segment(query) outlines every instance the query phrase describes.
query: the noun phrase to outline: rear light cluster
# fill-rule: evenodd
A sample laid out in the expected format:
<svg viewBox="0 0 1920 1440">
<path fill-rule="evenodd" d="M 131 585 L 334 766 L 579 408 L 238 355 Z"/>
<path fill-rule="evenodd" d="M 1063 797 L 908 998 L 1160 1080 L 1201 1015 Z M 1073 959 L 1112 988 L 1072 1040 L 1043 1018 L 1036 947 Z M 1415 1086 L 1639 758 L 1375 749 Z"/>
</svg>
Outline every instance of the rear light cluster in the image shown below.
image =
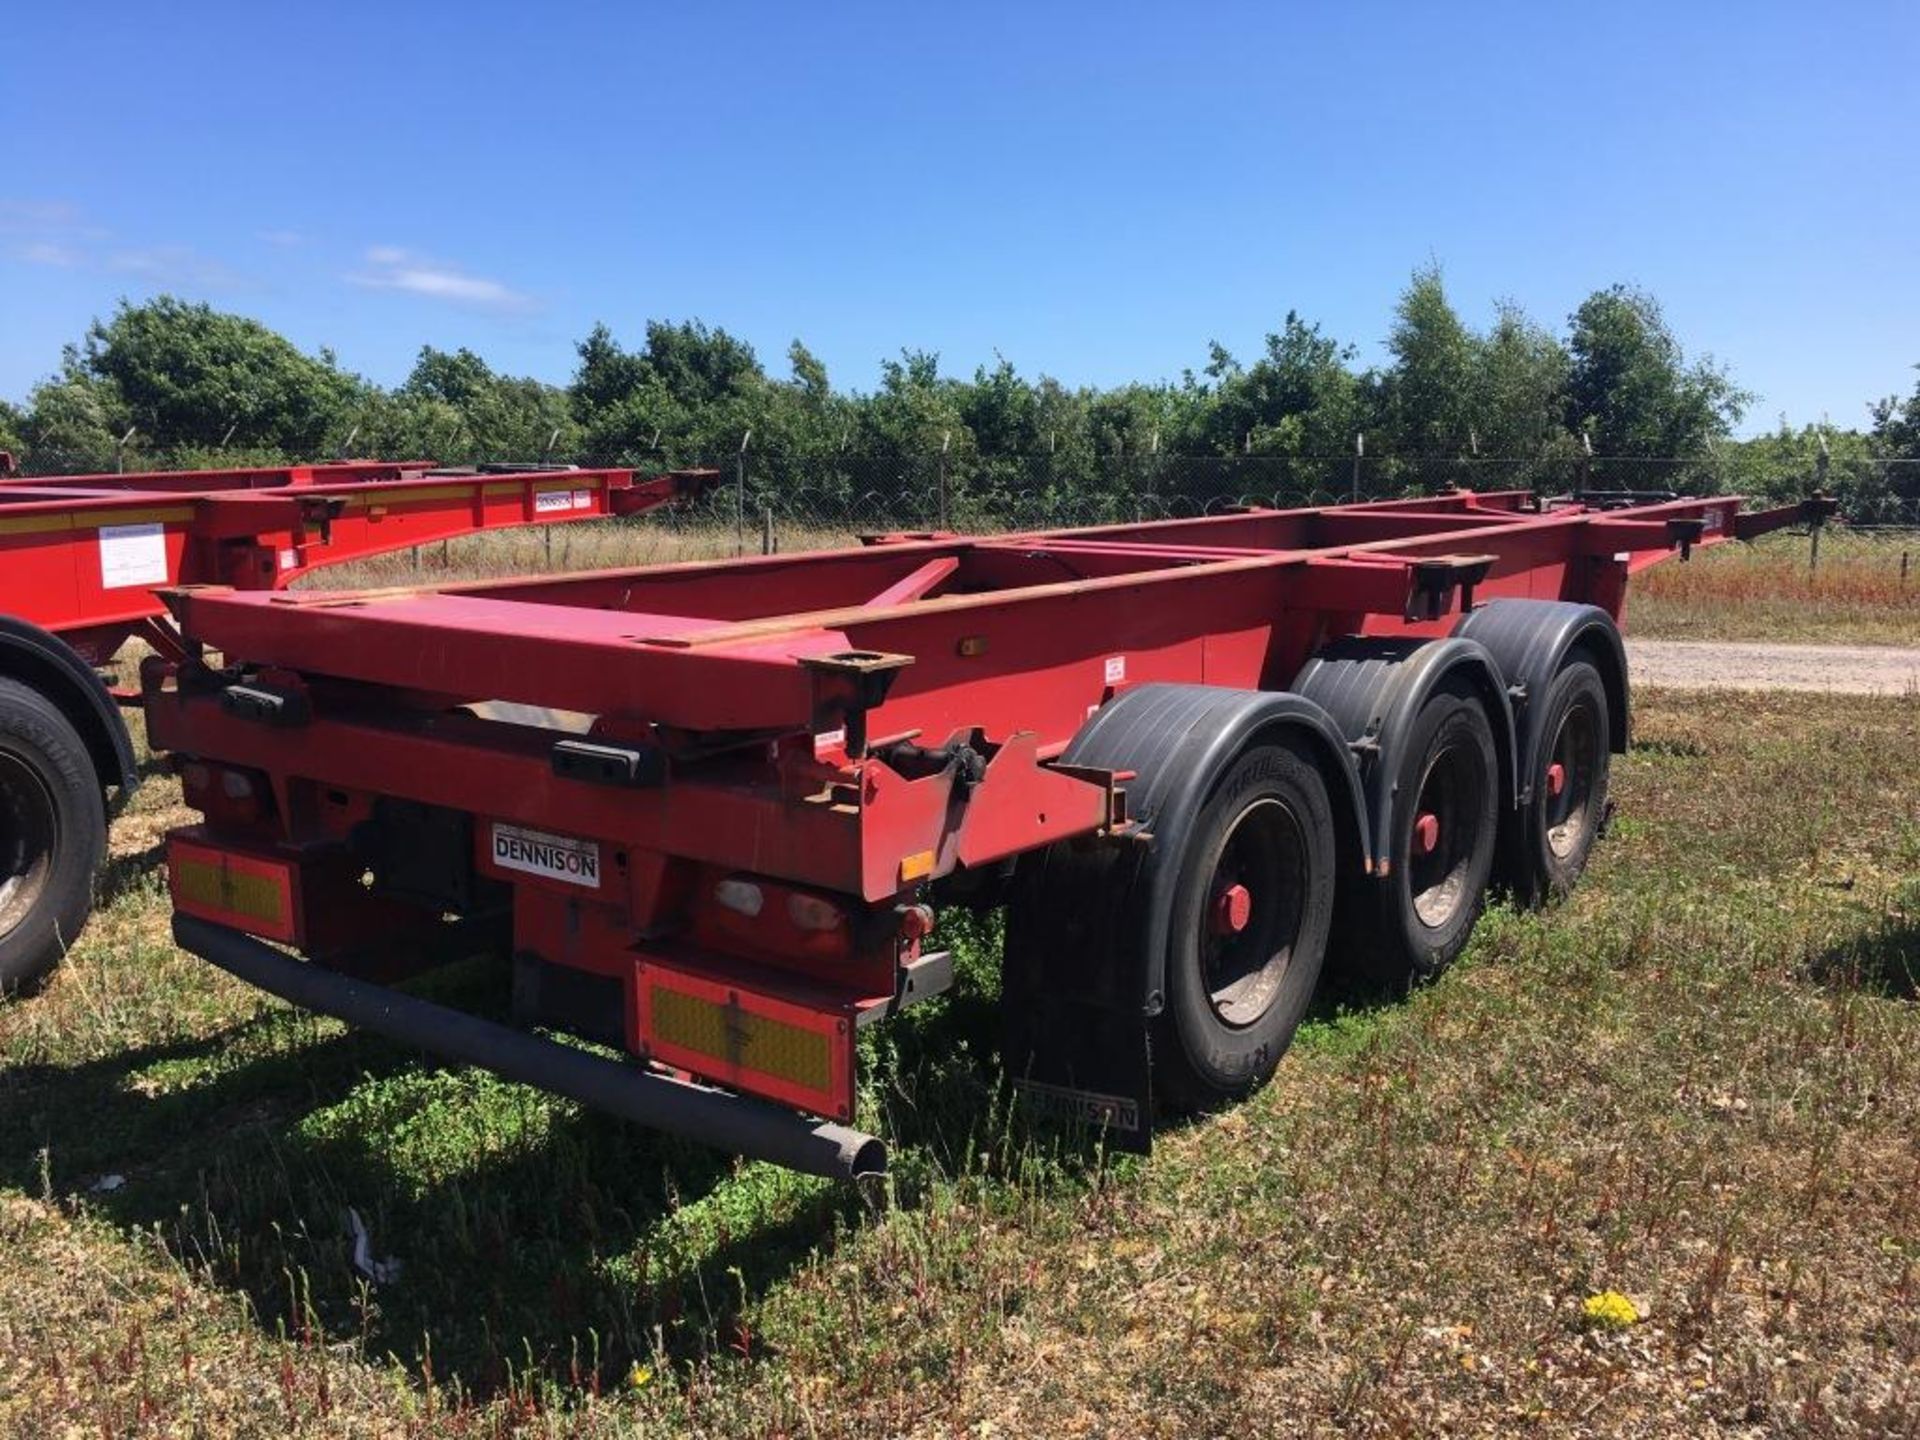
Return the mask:
<svg viewBox="0 0 1920 1440">
<path fill-rule="evenodd" d="M 717 903 L 725 909 L 750 920 L 759 917 L 765 905 L 765 892 L 761 886 L 749 880 L 730 878 L 717 882 L 714 888 L 714 897 Z"/>
<path fill-rule="evenodd" d="M 848 925 L 848 917 L 841 905 L 825 897 L 799 890 L 784 890 L 786 918 L 798 930 L 820 933 L 838 930 Z M 759 919 L 767 903 L 766 887 L 747 879 L 731 877 L 717 882 L 713 892 L 715 901 L 724 909 L 746 919 Z"/>
<path fill-rule="evenodd" d="M 697 892 L 691 909 L 696 942 L 721 951 L 775 962 L 810 961 L 840 964 L 855 954 L 855 925 L 847 906 L 834 897 L 758 878 L 731 874 L 712 883 L 705 904 Z"/>
<path fill-rule="evenodd" d="M 712 881 L 703 891 L 696 891 L 690 910 L 695 943 L 723 953 L 774 963 L 784 968 L 807 968 L 809 961 L 834 964 L 837 983 L 856 983 L 845 965 L 878 966 L 884 980 L 902 953 L 897 946 L 904 944 L 909 955 L 934 928 L 934 911 L 924 904 L 898 905 L 886 914 L 870 913 L 853 898 L 799 888 L 764 878 L 733 874 Z"/>
<path fill-rule="evenodd" d="M 180 765 L 179 770 L 184 798 L 189 805 L 207 814 L 210 820 L 232 824 L 247 824 L 259 819 L 263 813 L 261 788 L 252 775 L 244 770 L 193 760 Z"/>
</svg>

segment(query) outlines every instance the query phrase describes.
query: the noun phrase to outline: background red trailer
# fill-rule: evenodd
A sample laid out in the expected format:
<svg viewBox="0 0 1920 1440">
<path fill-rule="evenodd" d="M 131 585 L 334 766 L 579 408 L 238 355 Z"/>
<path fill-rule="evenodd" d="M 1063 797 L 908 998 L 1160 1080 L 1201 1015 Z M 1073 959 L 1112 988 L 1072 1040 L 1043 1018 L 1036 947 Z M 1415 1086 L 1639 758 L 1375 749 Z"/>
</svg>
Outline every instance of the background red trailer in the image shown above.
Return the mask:
<svg viewBox="0 0 1920 1440">
<path fill-rule="evenodd" d="M 178 637 L 154 590 L 168 585 L 214 583 L 254 590 L 278 590 L 318 567 L 488 529 L 636 514 L 698 490 L 710 474 L 688 471 L 640 478 L 630 471 L 543 467 L 441 470 L 428 463 L 354 462 L 273 468 L 18 478 L 0 483 L 0 995 L 38 979 L 71 944 L 86 916 L 91 875 L 101 858 L 108 804 L 136 781 L 130 741 L 111 700 L 138 699 L 135 691 L 111 697 L 94 671 L 136 635 L 162 654 L 179 657 Z"/>
</svg>

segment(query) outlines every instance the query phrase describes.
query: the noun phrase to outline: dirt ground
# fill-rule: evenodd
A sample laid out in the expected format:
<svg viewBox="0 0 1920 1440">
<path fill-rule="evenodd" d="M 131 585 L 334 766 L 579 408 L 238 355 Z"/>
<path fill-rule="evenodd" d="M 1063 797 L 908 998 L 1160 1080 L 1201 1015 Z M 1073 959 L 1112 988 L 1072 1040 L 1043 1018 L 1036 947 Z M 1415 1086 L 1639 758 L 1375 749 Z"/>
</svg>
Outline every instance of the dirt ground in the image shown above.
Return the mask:
<svg viewBox="0 0 1920 1440">
<path fill-rule="evenodd" d="M 1920 648 L 1629 639 L 1629 668 L 1635 685 L 1682 689 L 1791 690 L 1859 694 L 1901 695 L 1920 691 Z"/>
</svg>

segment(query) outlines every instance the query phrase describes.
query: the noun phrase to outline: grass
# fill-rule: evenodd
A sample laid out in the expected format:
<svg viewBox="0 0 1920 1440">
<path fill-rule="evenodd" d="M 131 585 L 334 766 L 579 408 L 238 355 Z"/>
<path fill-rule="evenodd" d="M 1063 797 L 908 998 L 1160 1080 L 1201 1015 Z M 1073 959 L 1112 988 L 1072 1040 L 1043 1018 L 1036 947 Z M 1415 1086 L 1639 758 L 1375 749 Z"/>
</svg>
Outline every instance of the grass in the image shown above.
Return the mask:
<svg viewBox="0 0 1920 1440">
<path fill-rule="evenodd" d="M 638 518 L 616 521 L 593 521 L 477 534 L 323 569 L 300 583 L 309 588 L 352 588 L 492 579 L 518 575 L 712 560 L 762 552 L 763 537 L 757 524 L 740 536 L 731 526 L 700 523 L 678 524 L 659 518 Z M 857 531 L 870 527 L 782 525 L 776 539 L 782 552 L 857 545 Z"/>
<path fill-rule="evenodd" d="M 1627 628 L 1639 638 L 1920 645 L 1920 535 L 1909 532 L 1851 532 L 1836 526 L 1824 535 L 1817 569 L 1809 569 L 1809 538 L 1803 533 L 1776 533 L 1750 545 L 1728 544 L 1705 549 L 1683 564 L 1674 557 L 1633 579 Z M 474 536 L 322 571 L 304 584 L 332 588 L 490 579 L 510 575 L 726 558 L 737 553 L 737 534 L 729 527 L 672 524 L 656 518 L 621 522 L 594 522 Z M 782 525 L 776 537 L 783 552 L 856 544 L 855 527 Z M 753 529 L 744 538 L 747 553 L 760 554 L 761 536 Z"/>
<path fill-rule="evenodd" d="M 1574 900 L 1541 914 L 1491 911 L 1457 969 L 1410 997 L 1345 994 L 1310 1021 L 1274 1083 L 1248 1103 L 1166 1134 L 1146 1164 L 1026 1131 L 1001 1109 L 993 1063 L 993 926 L 955 927 L 966 975 L 958 994 L 899 1021 L 864 1058 L 863 1118 L 895 1140 L 895 1176 L 865 1193 L 715 1156 L 289 1011 L 171 950 L 152 840 L 179 812 L 170 784 L 149 785 L 117 824 L 106 906 L 44 995 L 0 1010 L 0 1429 L 20 1434 L 1139 1435 L 1308 1432 L 1913 1433 L 1920 1416 L 1920 798 L 1920 700 L 1651 694 L 1641 703 L 1637 749 L 1616 768 L 1619 818 Z M 351 1208 L 399 1276 L 373 1286 L 352 1268 Z M 487 1001 L 485 967 L 435 979 L 470 1004 Z"/>
<path fill-rule="evenodd" d="M 1813 643 L 1920 645 L 1920 535 L 1913 532 L 1852 532 L 1837 526 L 1823 534 L 1816 568 L 1806 533 L 1779 532 L 1749 545 L 1725 544 L 1701 552 L 1686 564 L 1671 560 L 1636 576 L 1630 588 L 1628 628 L 1635 637 L 1708 640 L 1760 640 Z"/>
</svg>

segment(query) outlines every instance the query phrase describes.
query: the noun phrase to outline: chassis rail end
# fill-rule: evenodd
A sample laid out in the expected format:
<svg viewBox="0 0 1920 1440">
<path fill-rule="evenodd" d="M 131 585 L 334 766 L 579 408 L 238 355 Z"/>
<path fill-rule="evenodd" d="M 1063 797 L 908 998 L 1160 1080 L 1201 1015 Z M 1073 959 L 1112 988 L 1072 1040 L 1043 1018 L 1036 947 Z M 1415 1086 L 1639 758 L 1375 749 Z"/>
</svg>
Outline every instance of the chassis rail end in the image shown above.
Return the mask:
<svg viewBox="0 0 1920 1440">
<path fill-rule="evenodd" d="M 816 1120 L 765 1102 L 637 1068 L 385 987 L 332 972 L 295 958 L 237 930 L 178 913 L 173 918 L 173 937 L 181 948 L 255 986 L 296 1004 L 442 1057 L 474 1065 L 652 1128 L 829 1179 L 848 1180 L 885 1173 L 887 1149 L 880 1139 L 845 1126 Z"/>
</svg>

